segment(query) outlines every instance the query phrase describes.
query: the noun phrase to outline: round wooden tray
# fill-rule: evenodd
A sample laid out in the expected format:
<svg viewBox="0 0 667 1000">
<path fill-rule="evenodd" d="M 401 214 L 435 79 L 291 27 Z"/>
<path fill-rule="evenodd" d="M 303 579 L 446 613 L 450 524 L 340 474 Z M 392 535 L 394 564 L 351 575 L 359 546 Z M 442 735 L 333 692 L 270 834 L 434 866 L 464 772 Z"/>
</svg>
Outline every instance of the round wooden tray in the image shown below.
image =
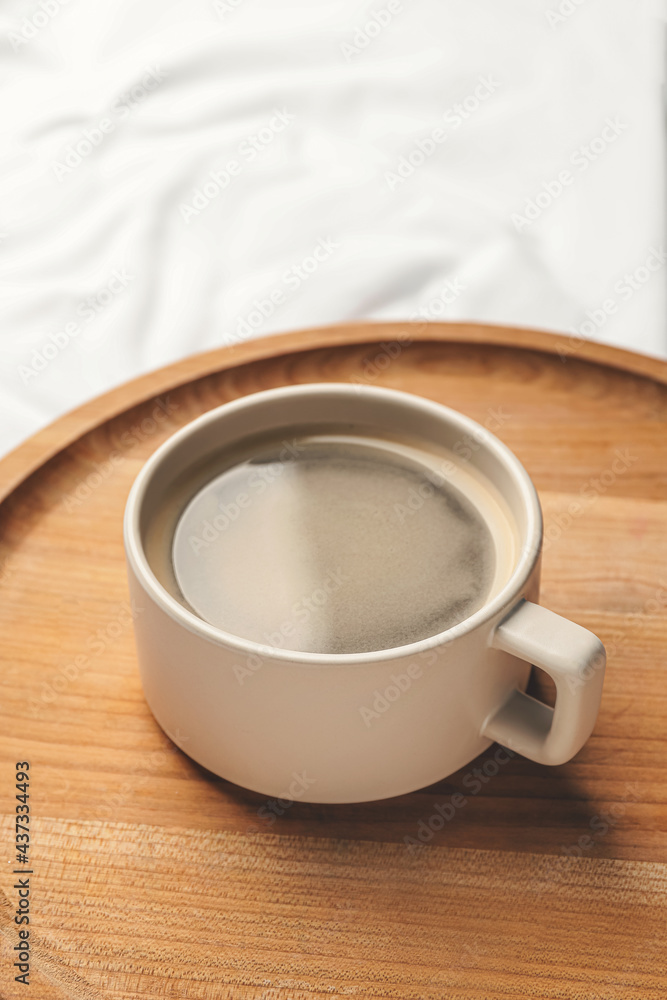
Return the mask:
<svg viewBox="0 0 667 1000">
<path fill-rule="evenodd" d="M 554 998 L 658 1000 L 667 988 L 667 754 L 667 363 L 538 331 L 464 325 L 351 324 L 273 337 L 193 357 L 121 387 L 58 420 L 0 462 L 0 674 L 1 826 L 0 997 L 42 1000 L 163 997 L 308 1000 L 315 998 Z M 158 728 L 143 698 L 136 665 L 121 534 L 123 508 L 130 485 L 147 456 L 174 430 L 213 406 L 251 392 L 288 383 L 353 380 L 411 391 L 455 407 L 493 429 L 521 458 L 539 489 L 546 523 L 542 602 L 599 634 L 608 647 L 609 663 L 601 711 L 593 736 L 574 761 L 552 769 L 518 758 L 498 766 L 490 752 L 438 785 L 398 799 L 337 807 L 296 803 L 285 809 L 211 775 L 187 758 Z M 14 762 L 30 761 L 31 987 L 15 982 Z M 442 808 L 458 791 L 466 801 L 441 823 Z"/>
</svg>

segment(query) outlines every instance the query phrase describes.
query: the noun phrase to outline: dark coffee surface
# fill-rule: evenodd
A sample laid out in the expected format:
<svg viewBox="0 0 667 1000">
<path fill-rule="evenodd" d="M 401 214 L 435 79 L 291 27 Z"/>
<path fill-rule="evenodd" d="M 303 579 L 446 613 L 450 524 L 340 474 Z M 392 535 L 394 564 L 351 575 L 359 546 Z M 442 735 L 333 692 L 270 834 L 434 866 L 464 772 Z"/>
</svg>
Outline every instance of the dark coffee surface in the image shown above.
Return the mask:
<svg viewBox="0 0 667 1000">
<path fill-rule="evenodd" d="M 475 505 L 458 486 L 413 457 L 372 441 L 312 438 L 274 446 L 250 460 L 243 461 L 214 478 L 194 496 L 179 519 L 174 537 L 173 570 L 183 596 L 198 616 L 228 632 L 270 646 L 310 652 L 345 653 L 387 649 L 438 634 L 466 618 L 484 604 L 495 573 L 495 549 L 491 531 Z"/>
</svg>

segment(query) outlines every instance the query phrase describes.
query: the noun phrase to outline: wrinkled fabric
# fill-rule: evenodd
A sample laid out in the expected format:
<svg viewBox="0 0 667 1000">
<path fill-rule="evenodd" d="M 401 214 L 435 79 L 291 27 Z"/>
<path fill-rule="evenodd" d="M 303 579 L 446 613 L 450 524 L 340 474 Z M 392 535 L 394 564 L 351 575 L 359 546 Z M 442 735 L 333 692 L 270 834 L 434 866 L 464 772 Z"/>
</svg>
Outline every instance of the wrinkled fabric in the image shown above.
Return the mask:
<svg viewBox="0 0 667 1000">
<path fill-rule="evenodd" d="M 0 13 L 4 53 L 1 86 L 4 154 L 0 190 L 0 351 L 0 451 L 5 451 L 63 412 L 128 379 L 194 352 L 283 330 L 362 318 L 470 319 L 566 331 L 574 353 L 585 336 L 665 356 L 662 50 L 664 25 L 645 7 L 616 0 L 478 0 L 384 0 L 364 6 L 347 0 L 223 0 L 177 3 L 63 0 L 11 1 Z"/>
</svg>

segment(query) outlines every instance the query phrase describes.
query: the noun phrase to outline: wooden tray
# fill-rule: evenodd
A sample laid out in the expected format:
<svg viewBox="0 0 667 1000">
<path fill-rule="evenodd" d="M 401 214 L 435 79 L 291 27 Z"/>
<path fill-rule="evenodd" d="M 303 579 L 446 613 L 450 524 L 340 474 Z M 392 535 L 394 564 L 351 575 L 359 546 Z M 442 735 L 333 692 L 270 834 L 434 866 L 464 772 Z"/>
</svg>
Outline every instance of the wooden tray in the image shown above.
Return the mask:
<svg viewBox="0 0 667 1000">
<path fill-rule="evenodd" d="M 610 348 L 532 331 L 466 325 L 350 324 L 259 340 L 193 357 L 130 383 L 63 417 L 0 461 L 2 504 L 0 523 L 0 778 L 0 942 L 0 996 L 33 1000 L 167 997 L 296 1000 L 319 998 L 571 998 L 575 1000 L 655 1000 L 667 991 L 667 669 L 667 364 Z M 438 785 L 390 801 L 344 806 L 294 804 L 278 816 L 259 796 L 215 778 L 180 752 L 160 731 L 141 696 L 128 604 L 120 521 L 129 487 L 145 459 L 174 430 L 213 406 L 247 393 L 288 383 L 355 379 L 407 390 L 448 404 L 491 426 L 525 463 L 541 494 L 548 538 L 543 567 L 543 603 L 599 633 L 609 650 L 609 663 L 602 708 L 594 735 L 574 761 L 551 769 L 517 758 L 493 770 L 493 751 Z M 31 986 L 15 983 L 14 765 L 30 761 L 31 853 Z M 456 791 L 467 801 L 417 852 L 409 850 L 403 838 L 415 838 Z"/>
</svg>

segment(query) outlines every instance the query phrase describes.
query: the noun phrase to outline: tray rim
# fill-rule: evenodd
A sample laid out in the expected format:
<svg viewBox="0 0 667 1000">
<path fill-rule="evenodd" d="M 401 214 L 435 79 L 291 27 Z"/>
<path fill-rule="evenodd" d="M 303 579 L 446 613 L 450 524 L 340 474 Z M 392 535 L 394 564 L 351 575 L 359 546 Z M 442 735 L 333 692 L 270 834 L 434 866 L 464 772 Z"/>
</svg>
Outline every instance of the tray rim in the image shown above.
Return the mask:
<svg viewBox="0 0 667 1000">
<path fill-rule="evenodd" d="M 405 320 L 385 321 L 351 320 L 318 327 L 305 327 L 195 353 L 126 381 L 64 413 L 22 442 L 0 459 L 0 504 L 21 484 L 44 464 L 88 433 L 131 408 L 155 397 L 216 372 L 281 355 L 335 347 L 379 343 L 412 329 L 411 342 L 434 342 L 484 344 L 556 354 L 566 350 L 579 360 L 600 364 L 667 385 L 667 360 L 591 340 L 578 340 L 576 350 L 571 349 L 572 336 L 540 329 L 471 322 L 442 322 Z"/>
</svg>

